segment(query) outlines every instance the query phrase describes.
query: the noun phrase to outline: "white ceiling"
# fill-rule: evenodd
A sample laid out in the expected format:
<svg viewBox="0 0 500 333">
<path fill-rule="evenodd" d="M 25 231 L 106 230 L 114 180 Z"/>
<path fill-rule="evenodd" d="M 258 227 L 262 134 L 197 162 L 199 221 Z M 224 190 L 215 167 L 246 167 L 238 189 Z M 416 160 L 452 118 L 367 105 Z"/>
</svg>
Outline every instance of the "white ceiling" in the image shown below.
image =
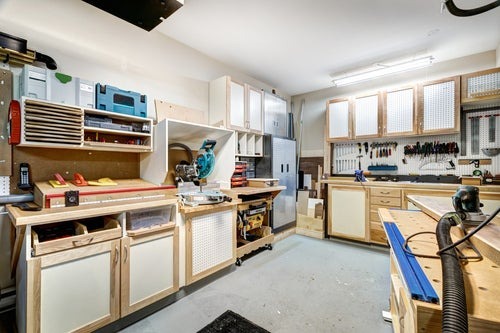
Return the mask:
<svg viewBox="0 0 500 333">
<path fill-rule="evenodd" d="M 154 29 L 207 55 L 291 95 L 323 89 L 331 86 L 331 74 L 354 69 L 386 60 L 425 53 L 430 54 L 439 62 L 496 49 L 500 44 L 500 7 L 479 15 L 470 17 L 455 17 L 445 10 L 441 13 L 441 0 L 300 0 L 185 0 L 185 5 Z M 474 8 L 489 3 L 494 0 L 454 0 L 457 6 L 464 9 Z"/>
</svg>

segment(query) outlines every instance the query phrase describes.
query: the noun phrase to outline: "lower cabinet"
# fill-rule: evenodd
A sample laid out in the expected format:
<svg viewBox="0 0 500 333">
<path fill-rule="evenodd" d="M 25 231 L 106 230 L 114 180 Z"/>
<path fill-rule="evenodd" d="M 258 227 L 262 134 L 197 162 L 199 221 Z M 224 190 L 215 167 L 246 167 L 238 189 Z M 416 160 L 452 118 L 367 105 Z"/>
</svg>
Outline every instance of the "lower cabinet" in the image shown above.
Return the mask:
<svg viewBox="0 0 500 333">
<path fill-rule="evenodd" d="M 229 205 L 208 211 L 197 211 L 195 207 L 193 212 L 185 213 L 186 233 L 186 284 L 190 284 L 234 263 L 236 258 L 236 205 Z"/>
<path fill-rule="evenodd" d="M 70 250 L 49 254 L 31 259 L 27 261 L 25 278 L 26 286 L 26 303 L 25 332 L 32 332 L 55 333 L 62 332 L 90 332 L 119 318 L 119 305 L 120 297 L 119 292 L 120 272 L 119 268 L 120 248 L 120 240 L 113 240 Z M 18 329 L 22 332 L 23 328 L 18 325 Z"/>
<path fill-rule="evenodd" d="M 401 190 L 398 188 L 388 188 L 370 187 L 370 242 L 373 243 L 383 245 L 387 245 L 387 237 L 380 220 L 378 213 L 378 208 L 401 208 Z"/>
<path fill-rule="evenodd" d="M 328 234 L 334 236 L 362 241 L 367 241 L 367 208 L 368 194 L 364 187 L 328 185 L 329 210 L 328 221 Z"/>
<path fill-rule="evenodd" d="M 122 317 L 153 303 L 179 290 L 178 271 L 178 228 L 173 224 L 171 228 L 164 231 L 156 232 L 133 237 L 124 237 L 121 241 L 121 251 L 122 255 L 121 266 L 121 315 Z"/>
</svg>

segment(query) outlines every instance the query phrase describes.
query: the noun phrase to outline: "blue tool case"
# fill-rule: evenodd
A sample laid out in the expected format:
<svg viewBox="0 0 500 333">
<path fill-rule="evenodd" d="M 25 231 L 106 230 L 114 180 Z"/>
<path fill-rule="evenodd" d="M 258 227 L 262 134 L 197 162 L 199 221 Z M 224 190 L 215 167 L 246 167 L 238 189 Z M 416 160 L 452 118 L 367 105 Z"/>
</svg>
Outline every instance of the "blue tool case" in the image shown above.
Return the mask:
<svg viewBox="0 0 500 333">
<path fill-rule="evenodd" d="M 96 108 L 103 110 L 147 118 L 147 100 L 146 95 L 141 95 L 139 92 L 127 91 L 108 85 L 102 85 L 99 83 L 96 84 Z"/>
</svg>

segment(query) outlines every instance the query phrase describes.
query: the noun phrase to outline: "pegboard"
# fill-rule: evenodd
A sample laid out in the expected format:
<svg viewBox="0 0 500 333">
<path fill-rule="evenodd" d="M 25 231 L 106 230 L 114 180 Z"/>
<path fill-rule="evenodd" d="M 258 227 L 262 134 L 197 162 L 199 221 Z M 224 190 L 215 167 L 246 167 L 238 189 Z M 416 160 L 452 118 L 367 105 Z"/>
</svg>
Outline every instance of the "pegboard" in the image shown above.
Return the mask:
<svg viewBox="0 0 500 333">
<path fill-rule="evenodd" d="M 0 176 L 0 195 L 9 195 L 10 193 L 10 177 L 8 176 Z"/>
<path fill-rule="evenodd" d="M 414 108 L 414 91 L 412 87 L 408 89 L 400 90 L 387 93 L 386 103 L 387 103 L 386 109 L 387 117 L 386 115 L 387 123 L 386 128 L 387 134 L 407 132 L 413 132 Z"/>
<path fill-rule="evenodd" d="M 355 113 L 356 121 L 355 132 L 356 136 L 369 135 L 376 135 L 378 132 L 378 95 L 373 95 L 355 99 Z"/>
<path fill-rule="evenodd" d="M 233 236 L 234 232 L 233 225 L 233 210 L 227 210 L 225 211 L 212 213 L 201 216 L 195 217 L 191 220 L 192 228 L 192 275 L 196 275 L 228 260 L 232 259 L 233 255 Z"/>
<path fill-rule="evenodd" d="M 497 93 L 500 88 L 500 72 L 493 73 L 477 76 L 471 77 L 467 79 L 467 98 L 474 98 L 492 95 Z"/>
<path fill-rule="evenodd" d="M 423 94 L 424 98 L 424 102 L 423 131 L 429 131 L 450 128 L 454 128 L 455 124 L 454 114 L 453 110 L 455 109 L 455 82 L 453 81 L 443 82 L 424 86 L 424 90 Z"/>
<path fill-rule="evenodd" d="M 329 136 L 330 138 L 341 137 L 349 137 L 349 101 L 342 101 L 340 102 L 329 103 Z"/>
<path fill-rule="evenodd" d="M 458 165 L 458 159 L 491 159 L 492 164 L 478 167 L 483 172 L 488 169 L 493 175 L 500 174 L 500 155 L 493 157 L 488 157 L 481 152 L 481 148 L 493 148 L 500 147 L 500 116 L 495 117 L 496 125 L 496 142 L 489 142 L 489 134 L 487 130 L 480 130 L 479 147 L 479 155 L 472 155 L 470 149 L 470 119 L 467 119 L 467 139 L 466 156 L 461 156 L 460 134 L 399 138 L 383 138 L 369 141 L 354 141 L 347 143 L 337 143 L 333 144 L 332 174 L 346 174 L 353 175 L 358 166 L 359 160 L 361 161 L 361 169 L 367 170 L 369 165 L 397 165 L 397 171 L 377 171 L 372 174 L 394 174 L 407 175 L 411 174 L 426 175 L 471 175 L 476 168 L 472 165 Z M 404 145 L 415 145 L 417 141 L 421 143 L 437 141 L 441 143 L 457 142 L 460 150 L 456 157 L 452 154 L 441 154 L 424 157 L 420 155 L 404 156 Z M 391 146 L 391 156 L 385 157 L 375 157 L 375 153 L 370 160 L 370 145 L 374 142 L 397 142 L 396 150 Z M 479 116 L 481 129 L 487 129 L 487 115 L 500 114 L 500 106 L 498 110 L 471 112 L 466 115 L 471 116 Z M 368 153 L 365 152 L 364 142 L 368 143 Z M 360 155 L 358 143 L 362 145 Z M 456 165 L 454 170 L 449 161 Z M 359 155 L 363 156 L 358 160 Z"/>
</svg>

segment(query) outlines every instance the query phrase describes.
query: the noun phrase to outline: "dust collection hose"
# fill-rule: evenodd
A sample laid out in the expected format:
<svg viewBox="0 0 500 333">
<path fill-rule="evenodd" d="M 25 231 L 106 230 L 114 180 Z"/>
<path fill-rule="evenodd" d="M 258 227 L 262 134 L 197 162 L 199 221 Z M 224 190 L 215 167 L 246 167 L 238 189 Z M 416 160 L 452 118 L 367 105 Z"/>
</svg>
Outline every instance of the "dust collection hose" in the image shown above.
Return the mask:
<svg viewBox="0 0 500 333">
<path fill-rule="evenodd" d="M 442 321 L 442 333 L 468 333 L 468 324 L 467 309 L 464 283 L 460 261 L 454 248 L 449 249 L 439 253 L 441 258 L 443 281 Z M 438 222 L 436 230 L 436 235 L 439 248 L 442 249 L 452 244 L 452 240 L 450 234 L 451 227 L 457 225 L 456 221 L 446 213 Z"/>
<path fill-rule="evenodd" d="M 445 4 L 448 10 L 452 15 L 460 17 L 466 17 L 480 14 L 497 7 L 500 6 L 500 0 L 494 1 L 490 3 L 480 7 L 471 9 L 463 9 L 459 8 L 454 4 L 453 0 L 445 0 Z"/>
</svg>

